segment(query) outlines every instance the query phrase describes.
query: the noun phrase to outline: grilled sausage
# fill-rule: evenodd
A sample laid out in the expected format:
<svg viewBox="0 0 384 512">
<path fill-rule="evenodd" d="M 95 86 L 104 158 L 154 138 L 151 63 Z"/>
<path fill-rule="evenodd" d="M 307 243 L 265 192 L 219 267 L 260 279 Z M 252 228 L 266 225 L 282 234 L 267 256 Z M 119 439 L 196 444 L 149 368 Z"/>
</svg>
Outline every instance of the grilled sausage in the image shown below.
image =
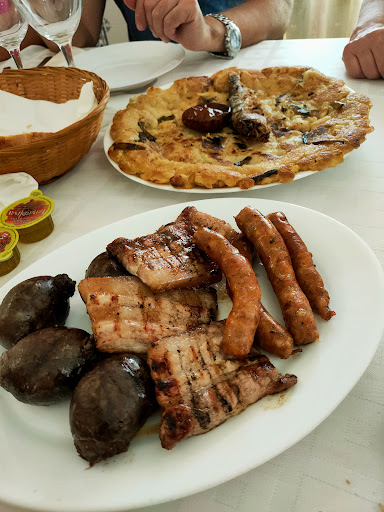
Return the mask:
<svg viewBox="0 0 384 512">
<path fill-rule="evenodd" d="M 304 242 L 289 222 L 283 212 L 276 212 L 268 215 L 267 217 L 274 225 L 282 237 L 289 252 L 297 280 L 301 288 L 307 297 L 313 310 L 319 314 L 325 320 L 329 320 L 336 313 L 329 308 L 329 295 L 324 286 L 324 283 L 313 262 L 312 255 L 308 250 Z"/>
<path fill-rule="evenodd" d="M 270 134 L 270 129 L 264 116 L 253 109 L 251 110 L 247 109 L 247 95 L 245 89 L 241 84 L 240 75 L 236 74 L 229 74 L 229 101 L 232 111 L 232 124 L 235 130 L 240 134 L 246 137 L 254 139 L 261 142 L 267 142 Z"/>
<path fill-rule="evenodd" d="M 260 320 L 260 302 L 261 292 L 256 276 L 249 261 L 221 235 L 204 227 L 199 227 L 194 235 L 193 242 L 213 260 L 217 263 L 226 277 L 233 295 L 233 306 L 225 325 L 222 348 L 224 353 L 236 357 L 247 357 L 254 341 L 254 336 Z"/>
<path fill-rule="evenodd" d="M 179 216 L 177 220 L 181 220 L 191 222 L 195 230 L 200 226 L 208 227 L 222 235 L 248 260 L 252 263 L 252 258 L 253 246 L 243 234 L 238 232 L 229 224 L 222 220 L 205 213 L 201 212 L 194 207 L 186 207 Z M 260 317 L 260 322 L 256 334 L 255 342 L 261 348 L 281 358 L 288 358 L 291 354 L 293 350 L 293 340 L 289 332 L 272 317 L 261 304 Z M 232 298 L 232 292 L 227 282 L 227 289 L 228 295 Z"/>
<path fill-rule="evenodd" d="M 294 344 L 293 339 L 289 332 L 273 318 L 271 314 L 266 310 L 261 303 L 261 313 L 259 325 L 256 331 L 255 342 L 256 345 L 266 351 L 283 359 L 288 358 L 292 353 Z"/>
<path fill-rule="evenodd" d="M 266 270 L 269 279 L 279 301 L 287 328 L 297 345 L 312 343 L 319 337 L 314 316 L 307 298 L 302 291 L 296 279 L 288 251 L 281 236 L 272 223 L 261 214 L 258 210 L 246 207 L 236 217 L 237 224 L 254 245 Z"/>
<path fill-rule="evenodd" d="M 190 206 L 183 209 L 177 220 L 191 223 L 195 230 L 199 227 L 206 227 L 217 232 L 226 238 L 232 245 L 238 249 L 240 253 L 250 261 L 252 260 L 252 255 L 253 249 L 252 245 L 249 241 L 243 234 L 238 232 L 229 224 L 221 219 L 215 217 L 205 213 L 201 212 L 192 206 Z"/>
</svg>

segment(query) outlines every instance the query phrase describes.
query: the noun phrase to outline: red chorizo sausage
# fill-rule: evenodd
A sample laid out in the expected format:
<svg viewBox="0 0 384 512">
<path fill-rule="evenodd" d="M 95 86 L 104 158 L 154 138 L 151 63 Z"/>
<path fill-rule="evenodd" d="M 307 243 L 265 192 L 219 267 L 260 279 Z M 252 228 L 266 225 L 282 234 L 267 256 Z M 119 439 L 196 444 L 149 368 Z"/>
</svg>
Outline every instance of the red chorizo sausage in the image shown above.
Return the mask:
<svg viewBox="0 0 384 512">
<path fill-rule="evenodd" d="M 307 297 L 312 308 L 316 312 L 325 320 L 329 320 L 336 313 L 330 309 L 329 304 L 330 298 L 323 281 L 313 262 L 312 255 L 308 250 L 304 242 L 289 222 L 283 212 L 276 212 L 268 215 L 267 217 L 274 225 L 282 237 L 290 255 L 297 280 L 301 288 Z"/>
<path fill-rule="evenodd" d="M 308 300 L 297 282 L 288 251 L 281 236 L 272 223 L 261 214 L 258 210 L 246 207 L 236 216 L 237 225 L 254 245 L 266 270 L 269 279 L 279 301 L 287 328 L 297 345 L 312 343 L 319 337 L 313 313 Z"/>
<path fill-rule="evenodd" d="M 236 357 L 247 357 L 254 341 L 255 333 L 260 321 L 260 302 L 261 292 L 256 276 L 250 263 L 235 247 L 231 245 L 225 237 L 212 230 L 200 226 L 194 234 L 193 242 L 213 260 L 217 263 L 224 273 L 233 294 L 233 307 L 226 321 L 223 338 L 222 348 L 224 353 Z"/>
</svg>

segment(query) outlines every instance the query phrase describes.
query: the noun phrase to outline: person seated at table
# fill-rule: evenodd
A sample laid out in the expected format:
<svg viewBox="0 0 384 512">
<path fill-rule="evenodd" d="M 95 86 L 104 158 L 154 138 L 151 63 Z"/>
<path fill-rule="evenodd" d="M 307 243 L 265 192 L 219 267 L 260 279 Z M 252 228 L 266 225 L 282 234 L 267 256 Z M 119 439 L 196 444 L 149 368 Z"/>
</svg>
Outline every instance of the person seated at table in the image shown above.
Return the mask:
<svg viewBox="0 0 384 512">
<path fill-rule="evenodd" d="M 190 50 L 226 53 L 228 49 L 225 44 L 226 24 L 206 14 L 221 13 L 235 24 L 241 32 L 242 47 L 246 47 L 266 39 L 278 39 L 283 36 L 290 17 L 293 0 L 130 0 L 115 0 L 127 23 L 130 41 L 154 39 L 156 38 L 168 42 L 172 40 Z M 79 47 L 88 47 L 95 46 L 99 37 L 106 0 L 84 0 L 82 18 L 78 29 L 73 39 L 73 45 Z M 21 48 L 34 44 L 44 45 L 57 52 L 57 45 L 42 38 L 30 28 Z M 0 61 L 9 58 L 8 53 L 0 47 Z"/>
<path fill-rule="evenodd" d="M 362 4 L 356 26 L 351 36 L 350 41 L 346 46 L 343 53 L 343 60 L 347 71 L 349 75 L 355 78 L 366 78 L 373 79 L 384 78 L 384 0 L 364 0 Z"/>
</svg>

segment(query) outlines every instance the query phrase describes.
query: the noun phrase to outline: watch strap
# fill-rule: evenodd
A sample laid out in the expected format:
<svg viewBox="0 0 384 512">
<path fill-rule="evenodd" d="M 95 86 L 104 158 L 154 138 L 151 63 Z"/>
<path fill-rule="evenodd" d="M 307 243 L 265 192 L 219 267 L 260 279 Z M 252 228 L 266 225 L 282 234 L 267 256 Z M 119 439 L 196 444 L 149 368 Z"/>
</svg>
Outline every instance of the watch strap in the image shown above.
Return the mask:
<svg viewBox="0 0 384 512">
<path fill-rule="evenodd" d="M 213 56 L 225 59 L 233 59 L 237 54 L 241 47 L 241 34 L 240 30 L 236 24 L 231 20 L 225 16 L 219 13 L 210 13 L 206 15 L 214 18 L 224 24 L 226 31 L 225 29 L 224 43 L 226 51 L 224 52 L 210 52 Z M 239 47 L 236 52 L 231 51 L 230 31 L 233 30 L 237 32 L 239 37 L 240 43 Z"/>
</svg>

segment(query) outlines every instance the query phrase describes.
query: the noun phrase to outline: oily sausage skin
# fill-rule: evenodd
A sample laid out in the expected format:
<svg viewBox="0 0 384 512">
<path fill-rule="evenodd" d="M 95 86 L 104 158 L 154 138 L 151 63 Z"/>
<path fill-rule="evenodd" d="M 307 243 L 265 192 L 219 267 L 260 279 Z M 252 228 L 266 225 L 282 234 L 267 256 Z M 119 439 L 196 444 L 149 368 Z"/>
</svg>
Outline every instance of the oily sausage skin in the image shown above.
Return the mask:
<svg viewBox="0 0 384 512">
<path fill-rule="evenodd" d="M 282 237 L 290 255 L 297 280 L 301 288 L 307 297 L 313 310 L 320 315 L 321 318 L 328 321 L 336 313 L 330 309 L 329 304 L 330 298 L 323 281 L 313 262 L 312 255 L 308 250 L 305 244 L 296 231 L 288 221 L 284 213 L 280 212 L 275 212 L 268 215 L 267 217 L 274 225 Z"/>
<path fill-rule="evenodd" d="M 253 249 L 252 245 L 244 235 L 238 232 L 228 223 L 220 219 L 205 213 L 201 212 L 192 206 L 189 206 L 183 209 L 177 220 L 181 220 L 186 222 L 190 222 L 195 230 L 199 227 L 206 227 L 224 236 L 232 245 L 238 249 L 240 253 L 250 261 L 252 261 L 252 255 Z"/>
<path fill-rule="evenodd" d="M 260 320 L 260 302 L 261 292 L 256 276 L 250 263 L 244 256 L 221 235 L 204 227 L 200 227 L 196 231 L 192 241 L 213 260 L 217 263 L 225 275 L 233 295 L 233 307 L 226 321 L 223 337 L 222 349 L 225 354 L 239 358 L 247 356 L 253 344 L 256 330 Z"/>
<path fill-rule="evenodd" d="M 185 207 L 177 219 L 191 222 L 194 228 L 202 227 L 207 227 L 215 231 L 225 237 L 248 261 L 252 262 L 253 247 L 249 240 L 243 234 L 238 232 L 229 224 L 222 220 L 205 213 L 201 212 L 192 206 Z M 261 304 L 261 311 L 260 322 L 257 330 L 255 339 L 256 345 L 272 354 L 284 359 L 289 357 L 292 353 L 293 349 L 293 339 L 289 332 L 272 317 Z M 227 289 L 228 295 L 232 298 L 232 294 L 227 280 Z"/>
<path fill-rule="evenodd" d="M 283 359 L 287 358 L 292 354 L 294 345 L 293 339 L 289 332 L 273 318 L 271 314 L 266 310 L 261 303 L 261 313 L 259 325 L 256 331 L 255 344 L 262 349 Z"/>
<path fill-rule="evenodd" d="M 272 223 L 261 214 L 258 210 L 246 207 L 237 215 L 236 220 L 238 226 L 254 245 L 266 270 L 269 279 L 279 301 L 287 328 L 293 338 L 296 345 L 308 344 L 316 341 L 319 337 L 313 313 L 308 300 L 297 282 L 288 251 L 281 236 Z"/>
</svg>

